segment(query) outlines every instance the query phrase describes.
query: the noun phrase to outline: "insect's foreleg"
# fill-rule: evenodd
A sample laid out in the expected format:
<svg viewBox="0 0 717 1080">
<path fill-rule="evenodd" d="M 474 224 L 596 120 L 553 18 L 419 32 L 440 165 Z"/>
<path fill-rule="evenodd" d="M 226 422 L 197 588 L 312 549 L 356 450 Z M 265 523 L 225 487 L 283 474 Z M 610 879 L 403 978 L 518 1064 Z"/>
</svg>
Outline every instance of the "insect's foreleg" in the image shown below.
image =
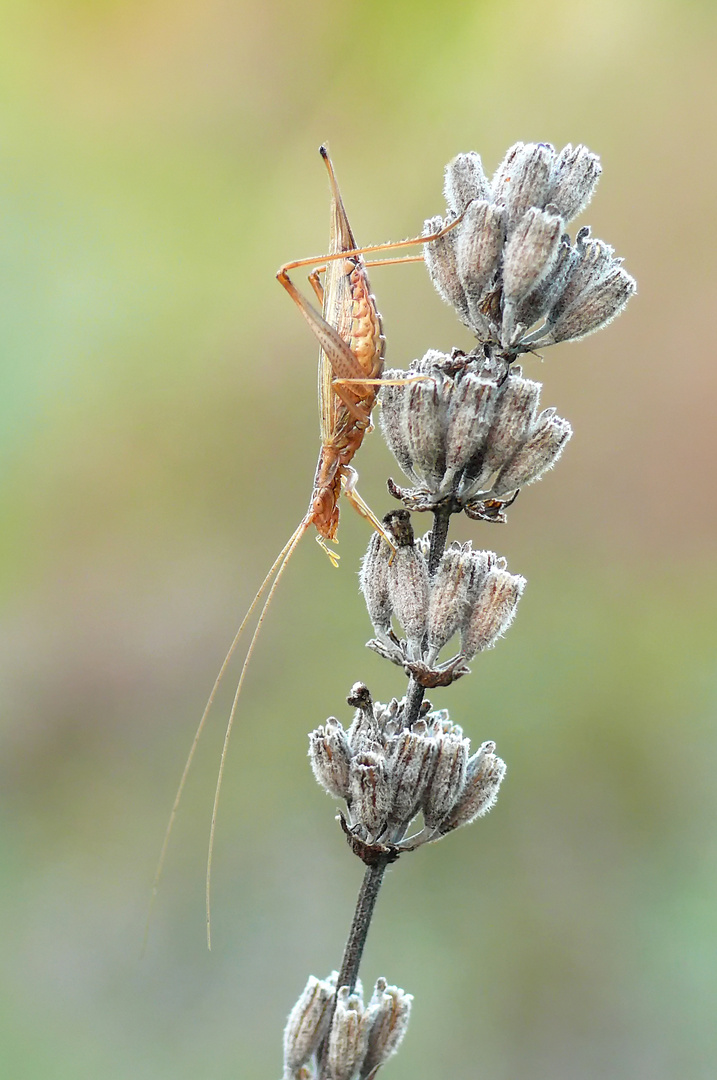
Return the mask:
<svg viewBox="0 0 717 1080">
<path fill-rule="evenodd" d="M 407 378 L 397 379 L 369 378 L 365 377 L 345 379 L 341 378 L 333 379 L 331 383 L 332 390 L 358 422 L 365 426 L 367 431 L 373 431 L 373 426 L 369 418 L 365 402 L 360 400 L 356 402 L 345 392 L 344 387 L 353 388 L 383 386 L 404 386 L 412 383 L 426 381 L 437 382 L 431 375 L 419 374 Z"/>
<path fill-rule="evenodd" d="M 443 237 L 457 227 L 462 222 L 466 209 L 460 215 L 453 219 L 439 230 L 433 233 L 399 241 L 344 250 L 325 255 L 292 261 L 282 265 L 276 275 L 279 280 L 286 286 L 289 271 L 305 266 L 311 266 L 341 259 L 350 259 L 356 256 L 374 253 L 430 243 Z M 414 261 L 419 261 L 423 256 L 416 256 Z M 397 263 L 400 259 L 385 261 Z"/>
<path fill-rule="evenodd" d="M 365 261 L 364 265 L 366 269 L 380 266 L 424 262 L 424 256 L 422 255 L 400 256 L 402 257 Z M 429 237 L 426 242 L 430 242 L 431 238 Z"/>
<path fill-rule="evenodd" d="M 416 375 L 401 379 L 369 378 L 343 379 L 336 379 L 332 381 L 332 388 L 344 386 L 403 386 L 418 382 L 428 381 L 437 382 L 433 376 L 426 374 L 418 374 Z"/>
<path fill-rule="evenodd" d="M 354 402 L 349 395 L 345 393 L 344 387 L 359 387 L 404 386 L 417 382 L 432 381 L 435 385 L 436 381 L 432 376 L 424 374 L 419 374 L 402 379 L 364 378 L 348 379 L 334 379 L 331 384 L 332 390 L 356 419 L 364 425 L 367 432 L 373 431 L 373 425 L 369 418 L 366 404 L 362 401 Z M 372 404 L 381 405 L 380 400 L 376 399 Z"/>
</svg>

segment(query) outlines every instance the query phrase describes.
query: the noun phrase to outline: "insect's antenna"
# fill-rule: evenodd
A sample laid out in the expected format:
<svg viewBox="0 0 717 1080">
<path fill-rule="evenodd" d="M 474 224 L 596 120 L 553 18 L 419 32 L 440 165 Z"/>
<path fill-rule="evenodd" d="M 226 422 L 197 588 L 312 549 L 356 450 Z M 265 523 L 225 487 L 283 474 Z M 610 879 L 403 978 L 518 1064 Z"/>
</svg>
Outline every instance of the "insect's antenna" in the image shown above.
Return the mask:
<svg viewBox="0 0 717 1080">
<path fill-rule="evenodd" d="M 267 587 L 278 570 L 283 570 L 283 561 L 299 536 L 305 531 L 304 521 L 292 535 L 280 552 L 260 586 L 233 639 L 215 680 L 194 736 L 185 764 L 168 821 L 154 876 L 142 945 L 141 956 L 145 954 L 153 910 L 163 870 L 172 831 L 188 776 L 200 738 L 213 704 L 216 694 L 246 626 Z M 266 604 L 261 615 L 262 620 L 266 609 Z M 250 648 L 254 647 L 255 634 Z M 242 678 L 246 667 L 246 663 L 242 673 Z"/>
<path fill-rule="evenodd" d="M 211 950 L 211 875 L 214 845 L 219 799 L 229 741 L 245 676 L 265 617 L 281 578 L 299 542 L 312 523 L 312 519 L 307 515 L 299 525 L 279 556 L 262 586 L 262 590 L 279 562 L 278 568 L 257 623 L 243 664 L 229 716 L 219 764 L 212 815 L 208 848 L 206 882 L 207 947 Z M 252 609 L 259 598 L 258 593 Z"/>
</svg>

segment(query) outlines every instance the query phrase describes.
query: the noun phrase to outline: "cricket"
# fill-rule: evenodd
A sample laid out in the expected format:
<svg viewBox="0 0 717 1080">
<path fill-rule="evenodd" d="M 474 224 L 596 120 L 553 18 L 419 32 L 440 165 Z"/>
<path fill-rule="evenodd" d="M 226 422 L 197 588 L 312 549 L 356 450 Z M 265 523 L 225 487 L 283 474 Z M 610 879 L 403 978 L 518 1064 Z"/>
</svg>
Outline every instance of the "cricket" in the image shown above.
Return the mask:
<svg viewBox="0 0 717 1080">
<path fill-rule="evenodd" d="M 319 343 L 319 403 L 321 443 L 309 508 L 277 556 L 257 592 L 234 637 L 215 680 L 191 744 L 168 821 L 153 882 L 145 940 L 176 816 L 193 759 L 218 689 L 250 619 L 266 595 L 243 662 L 226 727 L 217 776 L 209 836 L 206 879 L 206 912 L 207 946 L 211 950 L 211 873 L 219 800 L 229 742 L 245 677 L 265 618 L 280 581 L 301 539 L 313 527 L 317 531 L 316 539 L 336 568 L 340 557 L 329 544 L 335 540 L 339 522 L 339 502 L 341 493 L 395 551 L 395 542 L 357 491 L 357 474 L 351 463 L 371 426 L 371 415 L 381 386 L 386 342 L 376 301 L 370 289 L 367 268 L 388 264 L 424 261 L 422 253 L 365 262 L 364 255 L 424 244 L 440 238 L 462 221 L 462 214 L 434 234 L 361 248 L 356 244 L 326 146 L 319 149 L 328 172 L 331 199 L 329 251 L 327 255 L 285 263 L 276 276 L 297 306 Z M 290 279 L 290 272 L 303 267 L 314 267 L 307 278 L 322 308 L 320 313 Z M 390 383 L 398 386 L 413 379 Z"/>
</svg>

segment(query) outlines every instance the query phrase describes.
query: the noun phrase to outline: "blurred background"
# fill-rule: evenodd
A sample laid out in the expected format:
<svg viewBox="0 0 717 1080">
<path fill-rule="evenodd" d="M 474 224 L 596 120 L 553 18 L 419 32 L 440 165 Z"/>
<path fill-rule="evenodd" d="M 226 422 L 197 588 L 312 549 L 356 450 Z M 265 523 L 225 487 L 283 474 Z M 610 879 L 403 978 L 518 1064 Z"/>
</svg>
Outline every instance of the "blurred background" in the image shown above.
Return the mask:
<svg viewBox="0 0 717 1080">
<path fill-rule="evenodd" d="M 605 173 L 583 220 L 623 255 L 641 290 L 618 322 L 582 343 L 553 349 L 524 366 L 576 433 L 557 469 L 518 500 L 504 528 L 460 521 L 452 534 L 498 551 L 529 583 L 513 629 L 455 688 L 432 695 L 477 743 L 493 737 L 510 770 L 496 809 L 487 819 L 401 861 L 387 876 L 362 969 L 366 984 L 381 974 L 416 995 L 412 1028 L 387 1078 L 705 1080 L 716 1075 L 717 926 L 714 416 L 717 382 L 713 353 L 716 89 L 714 5 L 696 0 L 513 0 L 283 4 L 235 0 L 3 0 L 0 4 L 0 406 L 1 576 L 0 1075 L 17 1080 L 277 1078 L 283 1021 L 310 972 L 323 977 L 339 962 L 361 874 L 306 763 L 306 733 L 332 713 L 349 722 L 345 693 L 361 678 L 382 701 L 404 691 L 403 675 L 363 647 L 371 631 L 355 577 L 369 531 L 349 508 L 342 514 L 340 571 L 307 538 L 287 574 L 255 655 L 228 761 L 216 843 L 213 953 L 204 944 L 204 862 L 214 780 L 232 680 L 221 695 L 178 816 L 144 960 L 138 960 L 153 869 L 186 751 L 224 651 L 265 570 L 306 509 L 317 451 L 315 341 L 273 277 L 280 263 L 326 249 L 329 187 L 316 148 L 328 139 L 356 236 L 365 244 L 419 233 L 424 217 L 442 212 L 442 167 L 458 151 L 478 149 L 490 174 L 516 139 L 584 143 L 601 155 Z M 386 323 L 389 365 L 402 366 L 429 347 L 471 346 L 420 265 L 376 270 L 371 279 Z M 358 457 L 362 494 L 381 515 L 390 508 L 384 479 L 399 470 L 375 434 Z"/>
</svg>

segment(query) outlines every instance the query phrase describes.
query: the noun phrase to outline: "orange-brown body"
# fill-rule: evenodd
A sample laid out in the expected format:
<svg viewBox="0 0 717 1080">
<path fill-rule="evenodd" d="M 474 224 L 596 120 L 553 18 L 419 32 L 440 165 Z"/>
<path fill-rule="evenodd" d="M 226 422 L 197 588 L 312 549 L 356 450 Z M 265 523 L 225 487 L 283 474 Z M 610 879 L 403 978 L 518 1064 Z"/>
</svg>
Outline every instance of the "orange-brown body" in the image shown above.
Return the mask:
<svg viewBox="0 0 717 1080">
<path fill-rule="evenodd" d="M 324 266 L 317 267 L 318 260 L 305 258 L 280 267 L 277 278 L 295 302 L 320 344 L 319 369 L 319 390 L 321 447 L 309 508 L 298 529 L 301 534 L 312 525 L 316 528 L 319 542 L 336 566 L 339 556 L 325 542 L 336 539 L 339 517 L 339 498 L 342 491 L 355 508 L 395 551 L 394 540 L 355 489 L 356 475 L 350 464 L 371 425 L 370 417 L 381 383 L 385 345 L 380 317 L 369 284 L 363 255 L 435 241 L 459 224 L 462 214 L 436 233 L 394 243 L 358 248 L 349 223 L 327 150 L 321 146 L 320 151 L 327 167 L 332 191 L 330 245 Z M 316 268 L 308 277 L 322 304 L 321 315 L 291 281 L 288 271 L 310 265 Z M 373 260 L 372 264 L 421 261 L 423 255 Z M 323 289 L 318 279 L 321 273 L 325 274 Z"/>
<path fill-rule="evenodd" d="M 342 487 L 342 479 L 350 476 L 347 467 L 360 447 L 366 432 L 371 426 L 371 414 L 379 388 L 375 385 L 342 386 L 340 398 L 331 384 L 326 388 L 331 395 L 331 430 L 322 431 L 322 445 L 317 464 L 312 495 L 307 515 L 321 536 L 328 540 L 335 540 L 339 517 L 339 499 Z M 338 316 L 338 321 L 348 323 L 348 327 L 336 326 L 359 365 L 365 379 L 380 379 L 383 369 L 385 346 L 381 318 L 371 293 L 367 274 L 360 256 L 339 264 L 346 279 L 344 287 L 351 297 Z M 323 370 L 320 366 L 320 385 L 323 391 Z M 326 364 L 322 349 L 321 365 Z M 324 308 L 329 298 L 327 293 Z"/>
</svg>

